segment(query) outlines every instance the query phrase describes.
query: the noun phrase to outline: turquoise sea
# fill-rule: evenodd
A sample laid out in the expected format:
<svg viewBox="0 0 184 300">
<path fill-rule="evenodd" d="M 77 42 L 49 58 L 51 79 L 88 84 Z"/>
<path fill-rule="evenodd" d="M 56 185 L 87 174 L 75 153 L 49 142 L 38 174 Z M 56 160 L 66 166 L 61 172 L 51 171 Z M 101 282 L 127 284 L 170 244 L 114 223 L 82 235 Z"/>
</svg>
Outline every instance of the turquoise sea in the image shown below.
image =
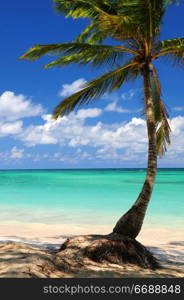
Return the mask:
<svg viewBox="0 0 184 300">
<path fill-rule="evenodd" d="M 145 176 L 145 169 L 98 169 L 96 170 L 14 170 L 0 171 L 0 222 L 6 222 L 15 221 L 24 223 L 61 224 L 74 224 L 82 226 L 98 225 L 114 225 L 118 218 L 132 205 L 141 189 Z M 184 169 L 159 169 L 154 190 L 145 221 L 145 226 L 161 226 L 171 228 L 184 227 Z"/>
</svg>

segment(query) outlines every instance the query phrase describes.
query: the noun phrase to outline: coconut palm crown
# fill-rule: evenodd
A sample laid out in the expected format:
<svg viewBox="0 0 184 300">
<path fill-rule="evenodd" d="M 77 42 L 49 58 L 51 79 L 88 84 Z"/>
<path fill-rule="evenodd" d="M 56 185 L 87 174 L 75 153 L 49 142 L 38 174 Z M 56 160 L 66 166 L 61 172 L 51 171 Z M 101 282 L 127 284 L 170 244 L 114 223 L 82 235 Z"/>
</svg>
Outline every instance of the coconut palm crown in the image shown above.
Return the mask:
<svg viewBox="0 0 184 300">
<path fill-rule="evenodd" d="M 118 89 L 128 81 L 135 81 L 139 76 L 143 78 L 144 94 L 144 110 L 146 119 L 148 138 L 148 162 L 146 178 L 142 189 L 137 199 L 131 208 L 119 220 L 113 230 L 116 233 L 135 238 L 141 229 L 147 208 L 152 192 L 156 174 L 157 164 L 157 157 L 164 154 L 170 141 L 170 129 L 167 110 L 161 98 L 161 89 L 157 72 L 154 61 L 166 56 L 172 62 L 182 67 L 184 66 L 184 38 L 182 37 L 160 41 L 160 32 L 164 14 L 170 1 L 162 0 L 69 0 L 54 0 L 55 7 L 59 13 L 71 18 L 88 18 L 90 23 L 74 41 L 68 43 L 41 45 L 37 45 L 29 49 L 21 58 L 33 61 L 44 55 L 49 54 L 54 55 L 54 60 L 45 66 L 46 69 L 54 66 L 63 67 L 74 63 L 80 65 L 88 65 L 96 67 L 108 66 L 110 71 L 84 85 L 82 89 L 61 101 L 53 113 L 54 118 L 65 115 L 82 106 L 91 103 L 94 99 L 99 98 L 105 93 L 110 93 Z M 112 41 L 109 45 L 106 41 Z"/>
</svg>

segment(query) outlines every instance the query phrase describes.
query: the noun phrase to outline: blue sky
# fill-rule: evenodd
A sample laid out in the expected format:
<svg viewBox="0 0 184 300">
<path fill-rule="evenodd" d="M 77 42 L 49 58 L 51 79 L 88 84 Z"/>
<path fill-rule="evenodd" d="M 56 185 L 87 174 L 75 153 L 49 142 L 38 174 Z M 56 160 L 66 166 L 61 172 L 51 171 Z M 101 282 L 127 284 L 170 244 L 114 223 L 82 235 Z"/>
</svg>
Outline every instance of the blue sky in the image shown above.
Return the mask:
<svg viewBox="0 0 184 300">
<path fill-rule="evenodd" d="M 74 91 L 87 81 L 103 73 L 103 69 L 96 70 L 73 65 L 62 69 L 56 68 L 45 70 L 42 66 L 51 60 L 47 56 L 33 63 L 18 60 L 18 57 L 34 44 L 43 44 L 72 41 L 88 23 L 86 20 L 78 20 L 66 19 L 62 16 L 57 15 L 53 9 L 51 0 L 36 0 L 28 1 L 18 0 L 16 1 L 3 1 L 0 12 L 1 32 L 0 64 L 1 68 L 0 93 L 0 139 L 1 143 L 0 154 L 0 169 L 27 168 L 71 168 L 146 167 L 146 152 L 147 146 L 145 124 L 142 114 L 143 100 L 141 80 L 123 86 L 118 92 L 105 96 L 94 104 L 57 121 L 53 121 L 50 116 L 55 106 L 60 100 Z M 172 143 L 166 156 L 159 160 L 159 167 L 184 167 L 184 133 L 183 70 L 172 66 L 165 61 L 158 60 L 157 65 L 162 86 L 163 98 L 167 104 L 171 119 L 172 135 Z M 162 34 L 163 39 L 179 37 L 183 37 L 183 25 L 184 5 L 169 8 L 165 16 Z"/>
</svg>

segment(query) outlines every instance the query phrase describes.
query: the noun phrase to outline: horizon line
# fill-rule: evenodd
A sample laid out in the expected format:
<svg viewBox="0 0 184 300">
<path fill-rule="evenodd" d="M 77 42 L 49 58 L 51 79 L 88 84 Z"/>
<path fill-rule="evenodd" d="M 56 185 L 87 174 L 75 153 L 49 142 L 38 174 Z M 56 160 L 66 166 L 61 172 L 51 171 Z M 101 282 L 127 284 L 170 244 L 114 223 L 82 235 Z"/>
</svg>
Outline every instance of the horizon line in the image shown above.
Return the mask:
<svg viewBox="0 0 184 300">
<path fill-rule="evenodd" d="M 125 170 L 134 169 L 138 170 L 142 169 L 145 170 L 148 168 L 144 167 L 132 167 L 118 168 L 109 167 L 105 168 L 29 168 L 13 169 L 0 169 L 0 171 L 23 171 L 27 170 L 29 171 L 33 170 L 37 171 L 42 170 Z M 184 167 L 160 167 L 156 169 L 158 170 L 163 169 L 184 169 Z"/>
</svg>

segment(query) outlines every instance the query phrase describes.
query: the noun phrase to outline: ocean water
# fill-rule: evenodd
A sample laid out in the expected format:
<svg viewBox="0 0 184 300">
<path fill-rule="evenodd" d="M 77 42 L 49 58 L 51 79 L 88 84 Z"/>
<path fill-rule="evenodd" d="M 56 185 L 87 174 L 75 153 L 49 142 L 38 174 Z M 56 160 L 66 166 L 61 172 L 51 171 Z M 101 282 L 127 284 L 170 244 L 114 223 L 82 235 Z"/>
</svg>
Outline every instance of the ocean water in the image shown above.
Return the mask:
<svg viewBox="0 0 184 300">
<path fill-rule="evenodd" d="M 58 224 L 74 224 L 82 226 L 98 225 L 114 225 L 120 216 L 133 204 L 141 189 L 146 174 L 144 169 L 116 169 L 102 170 L 26 170 L 0 171 L 0 222 L 5 222 L 15 221 L 25 223 Z M 184 228 L 184 169 L 159 169 L 153 194 L 149 206 L 145 221 L 145 226 L 160 226 L 170 228 Z"/>
</svg>

